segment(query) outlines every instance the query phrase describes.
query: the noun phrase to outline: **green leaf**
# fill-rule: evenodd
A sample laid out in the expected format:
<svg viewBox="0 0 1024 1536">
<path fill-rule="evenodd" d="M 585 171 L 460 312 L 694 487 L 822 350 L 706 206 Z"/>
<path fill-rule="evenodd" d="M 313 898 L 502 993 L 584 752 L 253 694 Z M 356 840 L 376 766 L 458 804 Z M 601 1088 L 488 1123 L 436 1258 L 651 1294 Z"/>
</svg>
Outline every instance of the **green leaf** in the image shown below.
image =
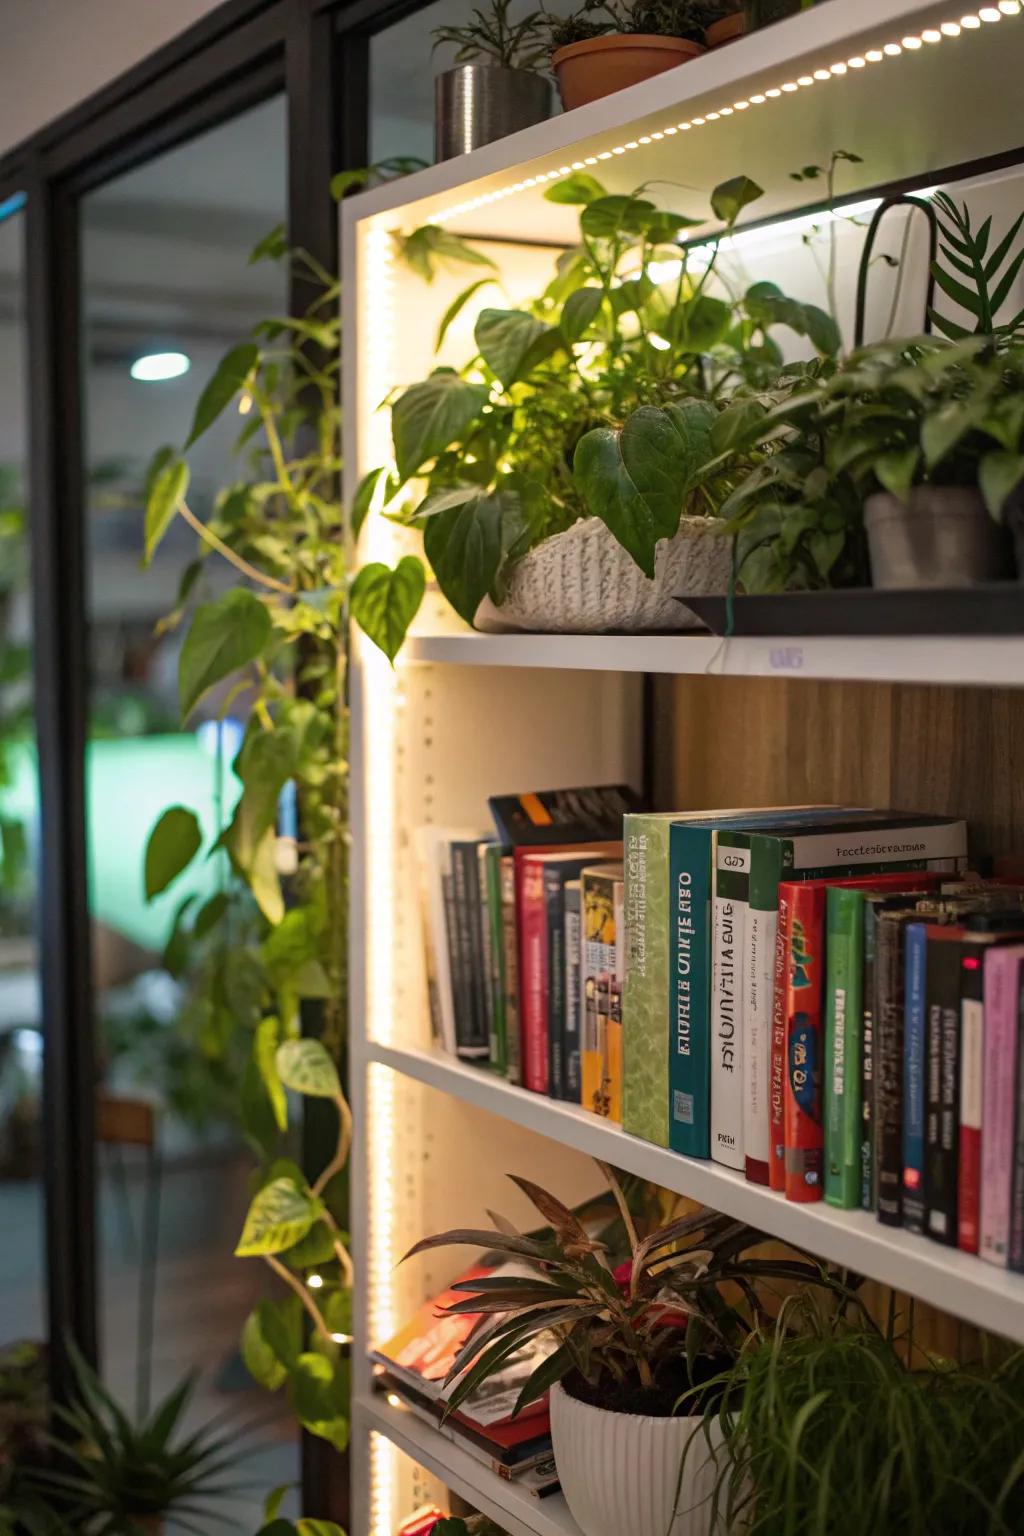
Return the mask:
<svg viewBox="0 0 1024 1536">
<path fill-rule="evenodd" d="M 289 1179 L 279 1178 L 259 1191 L 251 1203 L 235 1253 L 239 1257 L 275 1254 L 291 1247 L 304 1237 L 323 1212 L 322 1202 L 308 1194 Z"/>
<path fill-rule="evenodd" d="M 277 1050 L 277 1070 L 284 1086 L 307 1097 L 337 1098 L 341 1092 L 336 1066 L 322 1042 L 314 1038 L 285 1041 Z"/>
<path fill-rule="evenodd" d="M 216 421 L 233 398 L 241 391 L 259 359 L 259 349 L 255 343 L 245 342 L 231 349 L 224 357 L 204 389 L 197 404 L 191 430 L 185 445 L 186 451 Z"/>
<path fill-rule="evenodd" d="M 365 475 L 361 480 L 354 494 L 350 510 L 350 525 L 353 538 L 358 537 L 369 511 L 376 488 L 381 478 L 386 472 L 386 466 L 381 466 Z"/>
<path fill-rule="evenodd" d="M 511 492 L 480 497 L 429 519 L 424 528 L 424 550 L 444 595 L 463 619 L 472 625 L 478 607 L 495 582 L 503 554 L 502 522 L 504 516 L 510 514 L 517 500 Z"/>
<path fill-rule="evenodd" d="M 646 575 L 653 579 L 657 543 L 676 533 L 689 488 L 711 456 L 710 435 L 716 412 L 708 403 L 694 400 L 671 404 L 663 408 L 644 407 L 632 414 L 620 430 L 601 428 L 587 434 L 576 449 L 574 474 L 591 514 L 600 517 Z"/>
<path fill-rule="evenodd" d="M 558 331 L 523 311 L 489 308 L 483 310 L 477 320 L 474 334 L 476 343 L 485 362 L 506 390 L 521 377 L 527 374 L 563 343 Z"/>
<path fill-rule="evenodd" d="M 1014 452 L 996 451 L 984 455 L 979 462 L 978 481 L 987 508 L 992 518 L 1000 519 L 1007 499 L 1018 487 L 1024 477 L 1024 456 Z"/>
<path fill-rule="evenodd" d="M 537 1366 L 523 1385 L 513 1409 L 512 1417 L 516 1416 L 527 1406 L 542 1397 L 556 1382 L 561 1381 L 572 1369 L 574 1364 L 573 1355 L 563 1344 Z"/>
<path fill-rule="evenodd" d="M 296 1536 L 296 1527 L 289 1521 L 282 1518 L 277 1518 L 260 1527 L 257 1536 Z"/>
<path fill-rule="evenodd" d="M 336 1257 L 331 1230 L 322 1223 L 317 1223 L 303 1239 L 282 1254 L 283 1261 L 292 1269 L 301 1270 L 326 1264 Z M 327 1297 L 321 1310 L 326 1314 L 328 1304 L 335 1295 L 348 1293 L 332 1292 Z"/>
<path fill-rule="evenodd" d="M 450 446 L 480 415 L 489 398 L 487 386 L 467 382 L 454 373 L 441 370 L 405 391 L 395 403 L 392 412 L 392 428 L 398 474 L 404 483 L 426 463 Z"/>
<path fill-rule="evenodd" d="M 392 664 L 401 647 L 409 627 L 419 609 L 425 592 L 426 580 L 422 562 L 413 555 L 405 555 L 393 569 L 380 562 L 369 563 L 360 570 L 351 588 L 351 609 L 353 617 L 367 635 L 384 653 Z"/>
<path fill-rule="evenodd" d="M 146 901 L 151 901 L 171 884 L 191 862 L 202 846 L 202 832 L 197 818 L 192 811 L 180 806 L 173 806 L 164 811 L 150 832 L 145 853 L 144 884 Z"/>
<path fill-rule="evenodd" d="M 476 281 L 457 295 L 448 308 L 443 316 L 439 326 L 435 344 L 435 351 L 440 350 L 451 325 L 474 295 L 495 280 L 487 277 Z"/>
<path fill-rule="evenodd" d="M 271 925 L 279 925 L 285 914 L 285 906 L 276 864 L 276 849 L 277 841 L 275 827 L 269 826 L 259 842 L 246 877 L 251 891 L 261 912 Z"/>
<path fill-rule="evenodd" d="M 921 450 L 914 445 L 902 450 L 896 450 L 880 455 L 874 462 L 874 472 L 879 482 L 885 490 L 905 501 L 913 483 L 921 457 Z"/>
<path fill-rule="evenodd" d="M 677 310 L 677 322 L 676 341 L 684 349 L 693 353 L 706 353 L 724 340 L 732 324 L 733 316 L 731 304 L 707 295 L 700 295 Z"/>
<path fill-rule="evenodd" d="M 560 325 L 566 339 L 570 344 L 579 341 L 593 323 L 600 311 L 604 295 L 603 289 L 597 287 L 585 286 L 572 293 L 567 299 L 563 308 Z"/>
<path fill-rule="evenodd" d="M 740 175 L 719 184 L 713 191 L 711 197 L 711 204 L 716 217 L 726 224 L 733 224 L 743 209 L 763 195 L 764 189 L 746 175 Z"/>
<path fill-rule="evenodd" d="M 194 612 L 179 658 L 179 695 L 182 718 L 186 719 L 205 692 L 223 679 L 255 659 L 267 644 L 272 628 L 270 616 L 264 604 L 245 588 L 233 588 L 212 603 L 199 605 Z"/>
<path fill-rule="evenodd" d="M 222 920 L 230 905 L 230 900 L 226 892 L 218 892 L 201 906 L 194 923 L 193 932 L 196 939 L 202 939 Z"/>
<path fill-rule="evenodd" d="M 458 236 L 437 225 L 426 225 L 405 236 L 395 236 L 399 255 L 414 272 L 426 282 L 432 282 L 439 263 L 467 264 L 494 268 L 494 262 Z"/>
<path fill-rule="evenodd" d="M 995 276 L 1006 259 L 1014 241 L 1024 223 L 1024 213 L 1021 213 L 1011 226 L 985 264 L 984 272 L 986 280 L 990 282 Z"/>
<path fill-rule="evenodd" d="M 926 465 L 929 470 L 935 467 L 962 439 L 974 426 L 980 413 L 984 408 L 984 402 L 965 402 L 953 401 L 927 416 L 921 426 L 920 439 Z"/>
<path fill-rule="evenodd" d="M 939 262 L 934 262 L 931 268 L 932 274 L 940 288 L 962 308 L 966 310 L 977 318 L 981 316 L 982 304 L 977 291 L 966 287 L 946 272 Z"/>
<path fill-rule="evenodd" d="M 250 266 L 264 260 L 280 260 L 288 253 L 288 244 L 285 223 L 276 224 L 253 248 L 247 261 Z"/>
<path fill-rule="evenodd" d="M 346 1536 L 344 1530 L 336 1523 L 326 1520 L 304 1518 L 297 1521 L 296 1530 L 299 1536 Z M 326 1436 L 332 1443 L 337 1444 L 332 1436 Z M 343 1449 L 343 1445 L 336 1448 Z M 347 1434 L 345 1438 L 347 1444 Z"/>
<path fill-rule="evenodd" d="M 944 336 L 953 341 L 958 341 L 971 335 L 970 331 L 963 326 L 951 320 L 932 308 L 929 312 L 929 318 L 931 322 Z"/>
<path fill-rule="evenodd" d="M 556 204 L 576 206 L 585 205 L 607 196 L 606 190 L 594 177 L 585 172 L 577 172 L 557 181 L 545 191 L 544 196 L 547 201 Z"/>
<path fill-rule="evenodd" d="M 255 1033 L 253 1054 L 268 1096 L 278 1129 L 283 1133 L 288 1127 L 287 1099 L 277 1065 L 277 1057 L 281 1030 L 279 1018 L 272 1016 L 260 1020 Z"/>
<path fill-rule="evenodd" d="M 305 1427 L 313 1433 L 327 1440 L 341 1452 L 346 1448 L 348 1441 L 348 1421 L 345 1414 L 347 1398 L 347 1370 L 342 1362 L 335 1364 L 319 1353 L 307 1352 L 300 1355 L 289 1376 L 289 1397 L 294 1412 Z"/>
<path fill-rule="evenodd" d="M 143 567 L 149 565 L 163 537 L 175 516 L 179 505 L 187 493 L 190 479 L 189 465 L 183 460 L 175 458 L 164 465 L 154 476 L 147 496 L 144 525 L 144 544 Z"/>
<path fill-rule="evenodd" d="M 285 727 L 267 731 L 255 724 L 250 730 L 234 764 L 234 771 L 244 786 L 232 819 L 222 838 L 236 868 L 247 877 L 252 868 L 266 831 L 275 827 L 279 800 L 285 785 L 294 775 L 296 764 L 296 744 L 294 734 Z"/>
<path fill-rule="evenodd" d="M 241 1123 L 246 1135 L 264 1158 L 271 1156 L 277 1144 L 278 1131 L 271 1107 L 256 1062 L 250 1057 L 243 1069 L 239 1100 L 239 1110 Z"/>
<path fill-rule="evenodd" d="M 455 507 L 463 506 L 467 503 L 480 497 L 483 493 L 479 485 L 457 487 L 430 495 L 421 502 L 415 513 L 416 521 L 438 515 Z"/>
<path fill-rule="evenodd" d="M 271 1491 L 265 1501 L 263 1513 L 264 1519 L 268 1521 L 275 1519 L 278 1514 L 285 1495 L 296 1485 L 292 1483 L 286 1483 L 280 1485 Z"/>
<path fill-rule="evenodd" d="M 997 313 L 1005 302 L 1024 261 L 1024 247 L 1014 257 L 991 296 L 990 303 L 993 316 Z"/>
<path fill-rule="evenodd" d="M 638 237 L 644 235 L 659 211 L 650 200 L 628 195 L 609 195 L 591 202 L 584 209 L 581 215 L 580 224 L 583 234 L 590 239 L 617 239 L 623 235 Z"/>
<path fill-rule="evenodd" d="M 241 1349 L 243 1360 L 249 1373 L 258 1384 L 269 1391 L 277 1391 L 287 1378 L 287 1369 L 275 1353 L 265 1338 L 262 1323 L 262 1313 L 270 1304 L 261 1302 L 248 1316 L 243 1326 L 241 1338 Z"/>
<path fill-rule="evenodd" d="M 329 185 L 331 196 L 335 201 L 339 201 L 352 191 L 363 189 L 368 185 L 372 172 L 370 167 L 351 169 L 339 172 L 332 177 Z"/>
</svg>

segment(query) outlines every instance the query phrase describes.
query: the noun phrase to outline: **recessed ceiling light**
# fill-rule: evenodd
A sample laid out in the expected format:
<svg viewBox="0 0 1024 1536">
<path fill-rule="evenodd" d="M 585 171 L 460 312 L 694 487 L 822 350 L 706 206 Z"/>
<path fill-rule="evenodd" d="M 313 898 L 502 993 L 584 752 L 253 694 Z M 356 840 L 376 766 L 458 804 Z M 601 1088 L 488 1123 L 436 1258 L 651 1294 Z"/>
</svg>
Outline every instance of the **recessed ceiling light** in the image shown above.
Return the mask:
<svg viewBox="0 0 1024 1536">
<path fill-rule="evenodd" d="M 186 354 L 175 351 L 144 354 L 131 363 L 130 374 L 133 379 L 146 382 L 170 380 L 179 377 L 187 372 L 191 366 L 190 359 Z"/>
</svg>

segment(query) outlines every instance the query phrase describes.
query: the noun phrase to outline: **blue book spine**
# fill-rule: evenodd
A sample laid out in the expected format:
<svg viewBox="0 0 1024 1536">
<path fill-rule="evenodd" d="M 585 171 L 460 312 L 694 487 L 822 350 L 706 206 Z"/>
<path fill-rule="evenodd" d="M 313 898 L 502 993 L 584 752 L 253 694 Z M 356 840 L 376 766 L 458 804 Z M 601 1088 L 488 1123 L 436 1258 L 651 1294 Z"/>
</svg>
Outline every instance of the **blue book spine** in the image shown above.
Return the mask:
<svg viewBox="0 0 1024 1536">
<path fill-rule="evenodd" d="M 913 923 L 906 926 L 906 975 L 904 1039 L 903 1175 L 903 1226 L 914 1231 L 923 1231 L 925 1211 L 924 1161 L 925 1157 L 925 1067 L 927 1043 L 926 1036 L 926 967 L 927 947 L 926 924 Z"/>
<path fill-rule="evenodd" d="M 675 823 L 670 830 L 670 966 L 669 1137 L 671 1150 L 707 1160 L 710 1154 L 711 878 L 712 828 Z"/>
</svg>

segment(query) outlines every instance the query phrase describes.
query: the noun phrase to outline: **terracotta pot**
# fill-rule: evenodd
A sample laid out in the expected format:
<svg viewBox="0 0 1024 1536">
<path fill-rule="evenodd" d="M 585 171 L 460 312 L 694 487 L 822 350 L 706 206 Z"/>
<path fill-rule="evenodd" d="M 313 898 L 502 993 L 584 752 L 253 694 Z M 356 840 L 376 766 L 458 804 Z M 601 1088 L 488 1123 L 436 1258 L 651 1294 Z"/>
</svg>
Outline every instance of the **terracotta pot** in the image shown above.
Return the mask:
<svg viewBox="0 0 1024 1536">
<path fill-rule="evenodd" d="M 555 51 L 551 60 L 565 110 L 571 110 L 645 80 L 697 57 L 705 51 L 702 45 L 685 39 L 643 34 L 609 34 L 571 44 Z"/>
<path fill-rule="evenodd" d="M 706 40 L 709 49 L 717 48 L 744 36 L 747 29 L 746 16 L 741 12 L 726 16 L 708 26 L 706 33 Z"/>
</svg>

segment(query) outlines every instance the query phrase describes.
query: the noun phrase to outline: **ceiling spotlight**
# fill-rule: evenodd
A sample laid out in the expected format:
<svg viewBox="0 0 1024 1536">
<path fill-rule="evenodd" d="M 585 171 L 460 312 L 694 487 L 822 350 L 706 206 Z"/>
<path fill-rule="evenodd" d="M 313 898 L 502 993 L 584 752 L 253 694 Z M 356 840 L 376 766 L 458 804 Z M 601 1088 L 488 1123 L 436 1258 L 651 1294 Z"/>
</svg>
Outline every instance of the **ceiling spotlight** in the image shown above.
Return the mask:
<svg viewBox="0 0 1024 1536">
<path fill-rule="evenodd" d="M 179 377 L 187 372 L 191 365 L 190 358 L 184 353 L 173 351 L 147 354 L 140 356 L 130 366 L 130 376 L 135 380 L 148 382 L 169 380 Z"/>
</svg>

